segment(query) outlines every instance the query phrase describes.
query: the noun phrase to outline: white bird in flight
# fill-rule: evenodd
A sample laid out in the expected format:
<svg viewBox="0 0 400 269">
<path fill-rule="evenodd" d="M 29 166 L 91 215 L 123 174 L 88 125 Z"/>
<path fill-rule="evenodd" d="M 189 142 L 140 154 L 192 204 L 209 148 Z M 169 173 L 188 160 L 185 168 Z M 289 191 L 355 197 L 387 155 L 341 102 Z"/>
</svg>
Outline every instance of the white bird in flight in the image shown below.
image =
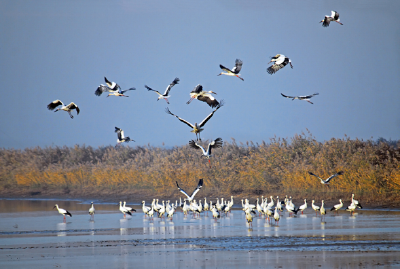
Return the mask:
<svg viewBox="0 0 400 269">
<path fill-rule="evenodd" d="M 70 104 L 66 105 L 64 105 L 62 101 L 58 100 L 56 100 L 47 105 L 47 108 L 50 110 L 54 110 L 55 113 L 56 112 L 60 110 L 67 111 L 72 120 L 74 118 L 72 114 L 71 115 L 71 110 L 75 109 L 78 115 L 80 111 L 79 107 L 74 103 L 72 101 Z M 60 105 L 61 105 L 61 107 L 55 110 L 54 109 Z"/>
<path fill-rule="evenodd" d="M 157 100 L 157 101 L 161 99 L 165 99 L 168 104 L 169 104 L 168 98 L 170 97 L 169 94 L 169 93 L 171 89 L 174 85 L 178 84 L 179 80 L 180 82 L 179 78 L 175 78 L 173 82 L 170 84 L 169 84 L 164 93 L 165 94 L 162 94 L 156 90 L 154 90 L 146 85 L 144 86 L 149 90 L 147 91 L 152 91 L 156 92 L 159 96 Z"/>
<path fill-rule="evenodd" d="M 213 148 L 221 148 L 223 144 L 222 138 L 217 138 L 209 143 L 207 149 L 207 151 L 200 145 L 193 140 L 192 139 L 189 143 L 190 147 L 197 149 L 200 149 L 202 152 L 202 156 L 206 157 L 207 158 L 210 165 L 211 165 L 210 157 L 212 157 L 212 156 L 211 152 Z"/>
<path fill-rule="evenodd" d="M 218 94 L 212 91 L 203 91 L 203 89 L 202 85 L 198 84 L 190 94 L 191 98 L 187 103 L 188 105 L 194 99 L 196 99 L 200 101 L 206 102 L 209 106 L 213 108 L 219 105 L 219 102 L 210 94 Z"/>
<path fill-rule="evenodd" d="M 225 104 L 224 103 L 222 99 L 219 104 L 215 109 L 215 110 L 210 113 L 199 125 L 196 122 L 194 125 L 189 122 L 170 112 L 170 111 L 167 106 L 166 110 L 166 114 L 167 113 L 177 118 L 182 122 L 186 124 L 194 130 L 190 131 L 196 134 L 196 138 L 201 141 L 200 136 L 200 132 L 203 131 L 203 128 L 202 128 L 206 123 L 220 107 L 221 107 Z"/>
<path fill-rule="evenodd" d="M 96 96 L 100 96 L 103 92 L 111 92 L 106 96 L 109 97 L 110 95 L 124 97 L 130 97 L 123 94 L 130 90 L 135 90 L 137 89 L 133 87 L 126 90 L 121 90 L 121 88 L 118 84 L 114 82 L 110 82 L 106 77 L 104 77 L 106 84 L 107 85 L 100 84 L 96 90 L 95 93 Z"/>
<path fill-rule="evenodd" d="M 325 180 L 316 175 L 311 172 L 307 172 L 311 175 L 316 177 L 320 179 L 321 183 L 322 184 L 326 185 L 330 184 L 330 180 L 335 177 L 341 175 L 343 175 L 344 172 L 342 171 L 340 171 L 332 175 L 328 178 Z"/>
<path fill-rule="evenodd" d="M 326 15 L 324 19 L 321 21 L 319 22 L 322 23 L 323 28 L 324 27 L 328 27 L 331 21 L 334 21 L 340 24 L 340 25 L 344 25 L 340 22 L 339 15 L 339 13 L 335 11 L 331 11 L 331 16 Z"/>
<path fill-rule="evenodd" d="M 123 142 L 129 142 L 131 141 L 136 142 L 132 139 L 129 138 L 131 137 L 125 137 L 124 135 L 124 131 L 121 129 L 117 127 L 115 127 L 115 131 L 117 134 L 118 140 L 117 138 L 117 143 L 119 144 Z"/>
<path fill-rule="evenodd" d="M 281 94 L 282 96 L 288 98 L 292 99 L 293 100 L 297 99 L 300 100 L 304 100 L 310 103 L 311 104 L 313 104 L 309 99 L 313 97 L 314 96 L 319 95 L 319 93 L 309 94 L 311 95 L 299 96 L 290 96 L 284 95 L 282 92 Z"/>
<path fill-rule="evenodd" d="M 274 62 L 274 64 L 267 68 L 267 72 L 272 75 L 273 74 L 284 67 L 288 64 L 290 64 L 290 65 L 293 70 L 293 67 L 290 59 L 284 55 L 280 54 L 276 54 L 278 55 L 271 57 L 271 61 L 268 64 L 272 62 Z"/>
<path fill-rule="evenodd" d="M 222 75 L 235 76 L 243 81 L 245 80 L 241 77 L 240 76 L 239 71 L 240 73 L 243 63 L 240 59 L 236 59 L 235 63 L 235 67 L 234 67 L 231 69 L 227 68 L 222 65 L 220 65 L 220 68 L 226 73 L 222 72 L 217 76 Z"/>
<path fill-rule="evenodd" d="M 177 186 L 179 191 L 184 194 L 187 198 L 183 199 L 189 201 L 190 204 L 193 200 L 198 191 L 202 188 L 203 184 L 203 179 L 200 179 L 198 183 L 198 185 L 191 195 L 189 196 L 184 190 L 180 188 L 177 181 L 176 182 Z"/>
</svg>

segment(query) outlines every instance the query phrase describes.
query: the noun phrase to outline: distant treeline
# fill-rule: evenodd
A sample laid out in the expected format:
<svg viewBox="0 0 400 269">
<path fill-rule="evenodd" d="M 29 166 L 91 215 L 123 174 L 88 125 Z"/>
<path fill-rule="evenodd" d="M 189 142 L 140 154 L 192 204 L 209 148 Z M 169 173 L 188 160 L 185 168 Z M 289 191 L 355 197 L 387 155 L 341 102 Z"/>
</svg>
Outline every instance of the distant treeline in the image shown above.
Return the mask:
<svg viewBox="0 0 400 269">
<path fill-rule="evenodd" d="M 274 138 L 260 144 L 251 142 L 237 143 L 232 137 L 229 142 L 225 141 L 223 148 L 214 150 L 210 168 L 207 160 L 201 157 L 201 153 L 187 145 L 178 147 L 166 148 L 147 146 L 108 146 L 93 148 L 89 146 L 30 148 L 24 150 L 0 149 L 0 187 L 3 193 L 15 190 L 56 190 L 62 193 L 76 192 L 88 195 L 95 193 L 107 194 L 131 191 L 137 193 L 159 195 L 166 195 L 176 192 L 176 181 L 190 193 L 201 177 L 205 180 L 202 194 L 229 195 L 243 196 L 248 195 L 266 195 L 277 193 L 297 194 L 318 196 L 322 193 L 335 199 L 340 196 L 355 193 L 371 201 L 396 197 L 400 194 L 400 141 L 387 141 L 383 139 L 363 141 L 346 137 L 342 139 L 332 139 L 323 143 L 319 142 L 310 134 L 303 133 L 290 139 Z M 309 175 L 309 171 L 326 178 L 341 169 L 345 174 L 332 180 L 329 188 L 321 184 L 318 179 Z"/>
</svg>

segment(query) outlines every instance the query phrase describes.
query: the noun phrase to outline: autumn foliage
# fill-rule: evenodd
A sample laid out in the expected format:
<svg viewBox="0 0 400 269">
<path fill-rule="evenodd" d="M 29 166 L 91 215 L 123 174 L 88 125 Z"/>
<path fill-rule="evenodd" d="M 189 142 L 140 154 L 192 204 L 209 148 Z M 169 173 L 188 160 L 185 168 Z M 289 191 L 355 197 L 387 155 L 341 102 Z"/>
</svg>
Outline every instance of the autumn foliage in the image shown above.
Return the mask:
<svg viewBox="0 0 400 269">
<path fill-rule="evenodd" d="M 284 193 L 319 196 L 323 194 L 335 199 L 341 195 L 354 193 L 370 200 L 397 197 L 400 193 L 400 141 L 363 141 L 346 137 L 342 139 L 332 139 L 323 143 L 319 142 L 310 134 L 303 133 L 290 139 L 273 138 L 267 143 L 255 144 L 251 142 L 237 144 L 233 138 L 220 149 L 214 150 L 210 168 L 207 160 L 201 157 L 201 153 L 187 145 L 173 148 L 114 146 L 100 147 L 96 149 L 89 146 L 30 148 L 24 150 L 0 149 L 0 188 L 3 193 L 16 188 L 30 190 L 50 189 L 68 192 L 80 190 L 87 193 L 117 193 L 121 191 L 131 191 L 137 193 L 172 194 L 176 189 L 175 181 L 189 188 L 195 187 L 199 178 L 204 178 L 203 194 L 228 195 L 268 195 L 274 193 Z M 344 171 L 344 175 L 333 179 L 329 188 L 321 184 L 316 178 L 309 175 L 308 170 L 325 178 L 340 170 Z"/>
</svg>

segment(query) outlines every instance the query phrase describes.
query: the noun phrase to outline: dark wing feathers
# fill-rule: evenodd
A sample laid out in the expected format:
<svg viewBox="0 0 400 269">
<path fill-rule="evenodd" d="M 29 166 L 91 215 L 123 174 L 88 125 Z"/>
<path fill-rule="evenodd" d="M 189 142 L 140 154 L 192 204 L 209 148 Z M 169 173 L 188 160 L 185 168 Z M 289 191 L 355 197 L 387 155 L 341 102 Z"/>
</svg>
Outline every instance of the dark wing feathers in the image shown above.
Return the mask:
<svg viewBox="0 0 400 269">
<path fill-rule="evenodd" d="M 199 127 L 203 127 L 206 123 L 213 115 L 218 109 L 224 105 L 224 100 L 221 100 L 219 104 L 214 111 L 209 114 L 199 125 Z"/>
<path fill-rule="evenodd" d="M 227 68 L 222 65 L 220 65 L 220 68 L 224 71 L 229 73 L 233 73 L 232 72 L 229 68 Z"/>
<path fill-rule="evenodd" d="M 177 118 L 182 122 L 188 125 L 189 127 L 194 128 L 194 126 L 189 122 L 181 118 L 176 115 L 174 115 L 174 114 L 170 112 L 169 108 L 167 107 L 165 111 L 166 111 L 166 113 L 171 115 Z"/>
<path fill-rule="evenodd" d="M 243 63 L 240 59 L 236 59 L 235 63 L 235 67 L 232 70 L 233 73 L 238 74 L 240 71 L 242 67 Z"/>
<path fill-rule="evenodd" d="M 157 90 L 154 90 L 146 85 L 145 86 L 146 89 L 147 87 L 148 91 L 153 91 L 159 93 L 161 95 Z"/>
<path fill-rule="evenodd" d="M 62 102 L 60 100 L 56 100 L 47 105 L 47 108 L 50 110 L 54 110 L 57 106 L 62 105 Z"/>
<path fill-rule="evenodd" d="M 293 96 L 289 96 L 285 95 L 282 93 L 281 94 L 282 96 L 288 98 L 295 98 Z"/>
</svg>

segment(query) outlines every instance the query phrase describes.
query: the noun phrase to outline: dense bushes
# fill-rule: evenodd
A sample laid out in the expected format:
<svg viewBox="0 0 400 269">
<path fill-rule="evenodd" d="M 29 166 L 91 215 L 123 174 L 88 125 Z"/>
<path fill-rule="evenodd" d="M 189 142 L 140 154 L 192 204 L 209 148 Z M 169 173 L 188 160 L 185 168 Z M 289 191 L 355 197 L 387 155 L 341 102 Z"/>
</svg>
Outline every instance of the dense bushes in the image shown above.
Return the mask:
<svg viewBox="0 0 400 269">
<path fill-rule="evenodd" d="M 310 135 L 301 134 L 289 139 L 273 138 L 267 143 L 256 144 L 249 142 L 238 145 L 234 139 L 225 143 L 223 148 L 215 150 L 210 169 L 207 160 L 201 157 L 199 152 L 186 145 L 169 149 L 147 146 L 143 147 L 113 146 L 101 147 L 94 149 L 89 146 L 33 148 L 22 150 L 0 149 L 0 187 L 4 191 L 11 188 L 69 190 L 88 189 L 102 191 L 139 190 L 146 192 L 169 193 L 175 190 L 175 181 L 181 182 L 182 186 L 196 186 L 198 178 L 204 178 L 205 182 L 204 192 L 225 195 L 236 194 L 266 194 L 280 192 L 303 193 L 355 193 L 366 196 L 373 194 L 376 198 L 400 194 L 400 141 L 386 141 L 382 139 L 371 141 L 350 140 L 347 136 L 343 139 L 332 139 L 323 143 L 317 141 Z M 344 175 L 334 179 L 329 188 L 321 185 L 317 179 L 309 176 L 307 172 L 311 171 L 322 177 L 327 177 L 338 170 L 344 170 Z"/>
</svg>

